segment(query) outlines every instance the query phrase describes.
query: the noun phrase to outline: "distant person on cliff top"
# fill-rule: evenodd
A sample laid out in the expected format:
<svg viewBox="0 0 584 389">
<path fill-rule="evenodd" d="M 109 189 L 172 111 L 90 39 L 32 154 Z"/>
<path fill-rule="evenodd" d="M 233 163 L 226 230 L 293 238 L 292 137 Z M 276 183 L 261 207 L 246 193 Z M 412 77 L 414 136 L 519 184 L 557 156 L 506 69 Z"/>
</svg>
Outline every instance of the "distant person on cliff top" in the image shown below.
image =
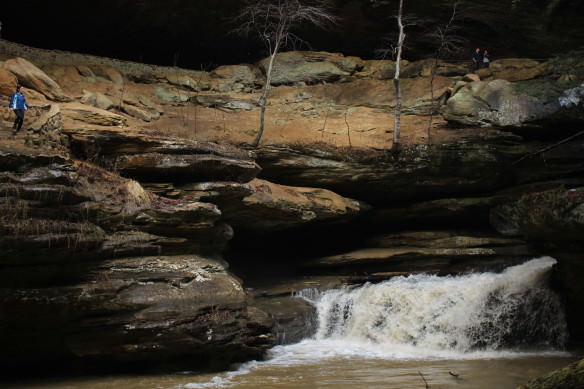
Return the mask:
<svg viewBox="0 0 584 389">
<path fill-rule="evenodd" d="M 490 60 L 490 56 L 487 50 L 485 49 L 483 54 L 482 67 L 485 68 L 489 68 L 491 59 Z"/>
<path fill-rule="evenodd" d="M 13 134 L 16 134 L 21 128 L 23 124 L 24 120 L 25 112 L 28 108 L 25 97 L 20 91 L 22 86 L 18 85 L 15 92 L 10 97 L 10 101 L 9 108 L 13 109 L 14 113 L 16 114 L 16 118 L 13 125 Z"/>
<path fill-rule="evenodd" d="M 473 71 L 475 71 L 479 69 L 482 65 L 483 58 L 482 57 L 480 48 L 476 48 L 472 58 L 473 64 Z"/>
</svg>

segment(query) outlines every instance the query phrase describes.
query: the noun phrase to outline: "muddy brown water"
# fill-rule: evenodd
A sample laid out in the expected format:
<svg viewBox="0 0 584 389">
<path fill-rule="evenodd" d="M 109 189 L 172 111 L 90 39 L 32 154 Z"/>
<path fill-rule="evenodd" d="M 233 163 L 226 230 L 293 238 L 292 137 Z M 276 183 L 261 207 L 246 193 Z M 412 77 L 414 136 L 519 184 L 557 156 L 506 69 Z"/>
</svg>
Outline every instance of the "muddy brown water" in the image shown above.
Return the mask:
<svg viewBox="0 0 584 389">
<path fill-rule="evenodd" d="M 249 363 L 235 371 L 218 374 L 202 374 L 182 373 L 154 376 L 114 376 L 86 377 L 37 381 L 7 385 L 5 389 L 177 389 L 222 388 L 252 389 L 267 388 L 305 389 L 328 388 L 340 389 L 349 388 L 378 389 L 424 389 L 426 380 L 429 388 L 456 389 L 513 389 L 529 380 L 570 363 L 576 359 L 575 355 L 566 356 L 536 355 L 533 356 L 469 360 L 406 360 L 359 357 L 345 357 L 325 358 L 319 361 L 308 360 L 303 363 L 293 359 L 287 362 L 281 359 L 275 362 Z"/>
</svg>

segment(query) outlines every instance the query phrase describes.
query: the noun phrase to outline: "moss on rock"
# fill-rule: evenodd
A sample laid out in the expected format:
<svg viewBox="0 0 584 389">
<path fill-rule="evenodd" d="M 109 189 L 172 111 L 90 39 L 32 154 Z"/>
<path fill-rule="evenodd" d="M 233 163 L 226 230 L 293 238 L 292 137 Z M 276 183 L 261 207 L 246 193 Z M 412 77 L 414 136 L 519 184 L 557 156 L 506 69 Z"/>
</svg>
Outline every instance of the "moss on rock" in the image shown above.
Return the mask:
<svg viewBox="0 0 584 389">
<path fill-rule="evenodd" d="M 584 388 L 584 358 L 581 361 L 575 362 L 564 368 L 554 371 L 546 376 L 538 378 L 517 388 L 518 389 L 580 389 Z"/>
</svg>

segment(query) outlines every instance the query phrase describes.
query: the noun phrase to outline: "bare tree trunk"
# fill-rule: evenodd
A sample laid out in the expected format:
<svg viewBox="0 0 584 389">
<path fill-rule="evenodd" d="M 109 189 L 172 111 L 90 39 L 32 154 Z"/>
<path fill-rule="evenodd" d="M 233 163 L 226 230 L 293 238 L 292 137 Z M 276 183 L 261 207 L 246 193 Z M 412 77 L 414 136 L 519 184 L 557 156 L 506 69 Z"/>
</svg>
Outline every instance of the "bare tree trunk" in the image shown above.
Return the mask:
<svg viewBox="0 0 584 389">
<path fill-rule="evenodd" d="M 278 51 L 279 46 L 278 41 L 275 45 L 272 55 L 271 54 L 266 75 L 266 80 L 263 91 L 262 95 L 259 100 L 260 110 L 260 120 L 259 125 L 258 132 L 254 140 L 251 145 L 256 148 L 259 144 L 264 131 L 265 125 L 265 113 L 266 109 L 267 101 L 271 87 L 272 73 L 276 56 Z"/>
<path fill-rule="evenodd" d="M 400 150 L 401 116 L 401 106 L 402 102 L 401 97 L 400 74 L 400 66 L 402 49 L 405 38 L 403 20 L 402 22 L 403 8 L 403 0 L 400 0 L 399 5 L 399 9 L 397 17 L 399 32 L 397 50 L 396 67 L 393 82 L 395 90 L 396 98 L 394 132 L 392 148 L 392 151 L 397 152 Z"/>
</svg>

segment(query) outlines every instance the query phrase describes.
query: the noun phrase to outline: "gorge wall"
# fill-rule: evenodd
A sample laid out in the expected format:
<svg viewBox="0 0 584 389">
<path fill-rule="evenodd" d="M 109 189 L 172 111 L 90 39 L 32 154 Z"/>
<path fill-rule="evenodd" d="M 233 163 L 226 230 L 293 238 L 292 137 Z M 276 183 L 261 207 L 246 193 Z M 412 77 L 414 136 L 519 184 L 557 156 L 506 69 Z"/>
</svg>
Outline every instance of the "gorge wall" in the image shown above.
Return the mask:
<svg viewBox="0 0 584 389">
<path fill-rule="evenodd" d="M 10 135 L 11 110 L 3 108 L 0 153 L 0 259 L 2 288 L 0 294 L 2 365 L 8 372 L 33 360 L 46 366 L 128 368 L 162 367 L 223 368 L 234 361 L 258 358 L 277 341 L 294 341 L 306 334 L 305 321 L 312 308 L 289 294 L 305 288 L 325 289 L 342 284 L 381 280 L 422 271 L 442 275 L 504 268 L 547 253 L 558 260 L 553 282 L 564 298 L 573 343 L 582 342 L 584 317 L 580 314 L 584 215 L 582 112 L 584 68 L 577 53 L 544 62 L 522 59 L 502 59 L 472 75 L 467 64 L 439 62 L 433 78 L 433 60 L 404 61 L 403 151 L 398 155 L 390 153 L 393 124 L 394 91 L 390 82 L 396 65 L 390 60 L 368 60 L 323 52 L 289 52 L 279 55 L 264 139 L 257 150 L 245 145 L 254 138 L 265 63 L 221 66 L 209 72 L 157 67 L 66 53 L 45 51 L 0 41 L 0 89 L 7 94 L 20 82 L 31 105 L 23 133 Z"/>
</svg>

